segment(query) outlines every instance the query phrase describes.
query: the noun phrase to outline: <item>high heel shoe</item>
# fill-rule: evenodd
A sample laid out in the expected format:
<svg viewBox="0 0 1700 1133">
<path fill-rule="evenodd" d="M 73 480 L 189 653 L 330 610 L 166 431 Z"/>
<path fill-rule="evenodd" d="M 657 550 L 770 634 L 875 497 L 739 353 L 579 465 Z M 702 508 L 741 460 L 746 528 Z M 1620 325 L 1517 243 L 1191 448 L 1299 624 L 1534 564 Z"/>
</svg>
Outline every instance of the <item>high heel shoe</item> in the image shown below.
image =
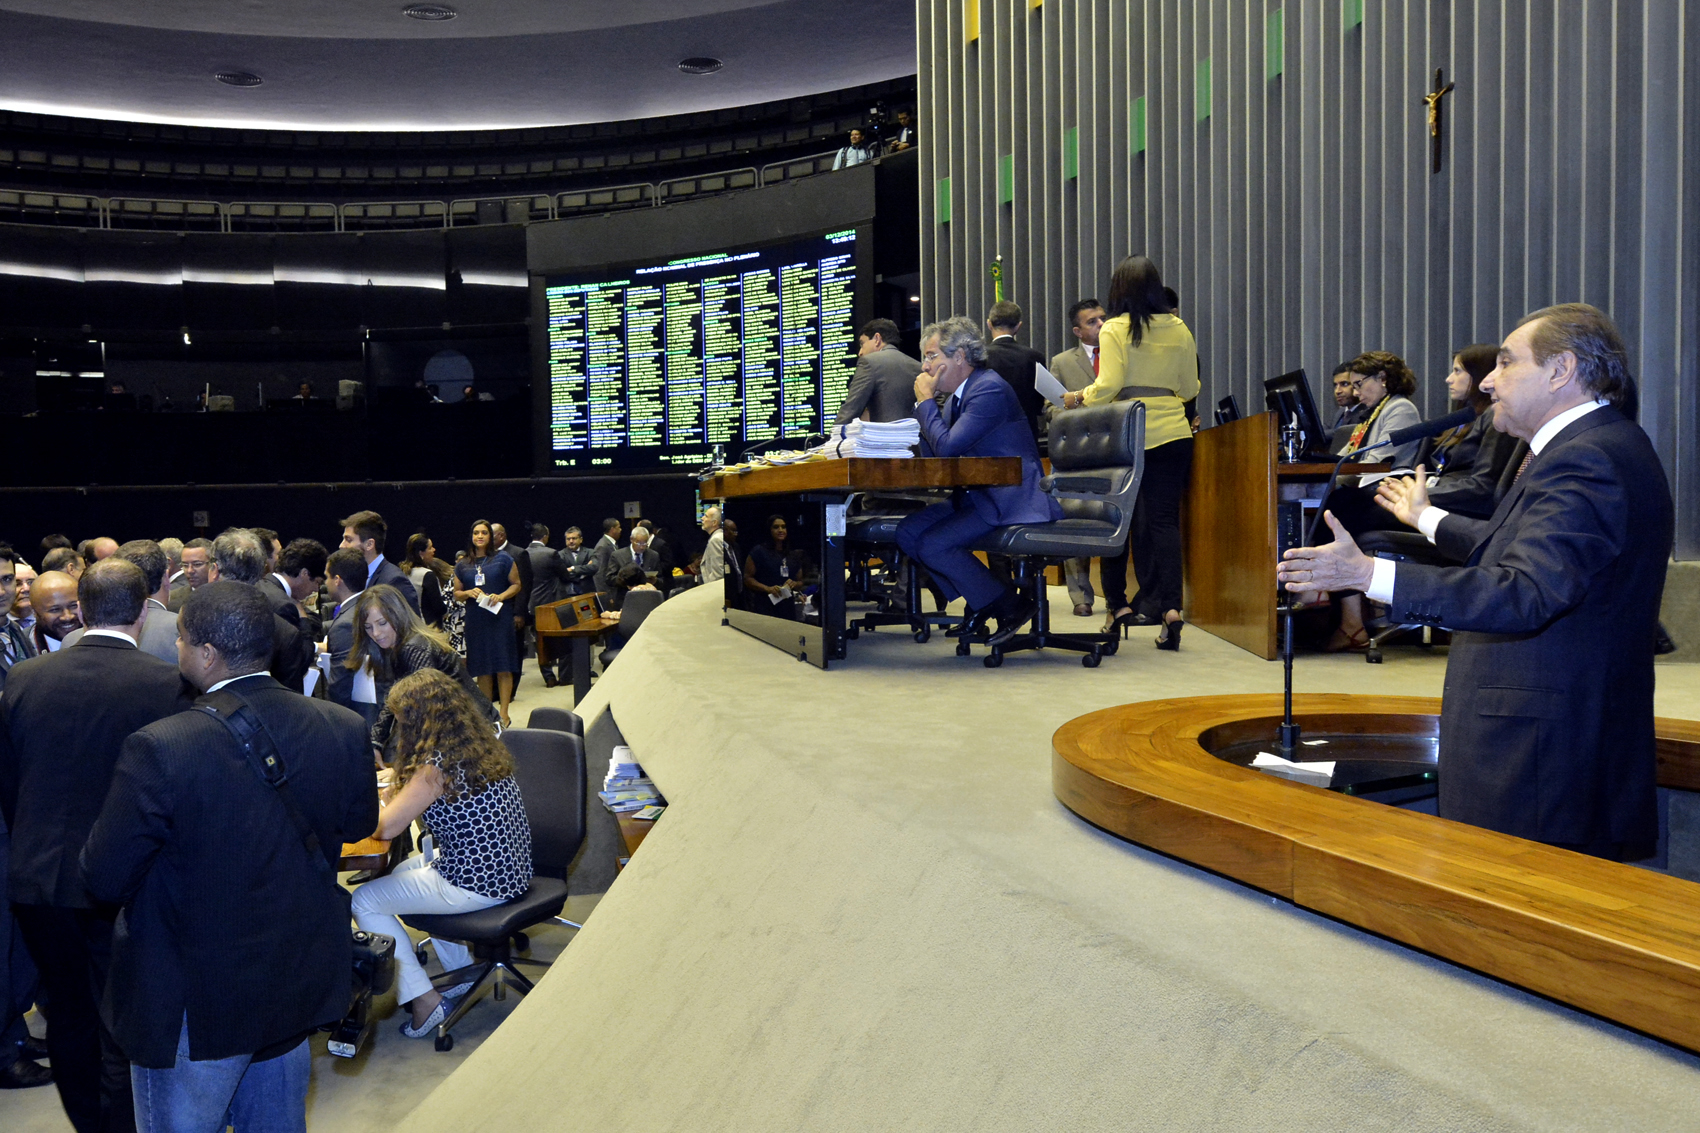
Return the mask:
<svg viewBox="0 0 1700 1133">
<path fill-rule="evenodd" d="M 1102 632 L 1109 634 L 1115 634 L 1119 629 L 1122 639 L 1127 639 L 1129 628 L 1157 624 L 1155 620 L 1146 615 L 1132 611 L 1118 616 L 1112 613 L 1107 619 Z"/>
<path fill-rule="evenodd" d="M 1160 650 L 1171 651 L 1179 651 L 1181 632 L 1185 624 L 1183 620 L 1178 619 L 1172 622 L 1164 621 L 1162 634 L 1155 642 L 1155 647 Z"/>
</svg>

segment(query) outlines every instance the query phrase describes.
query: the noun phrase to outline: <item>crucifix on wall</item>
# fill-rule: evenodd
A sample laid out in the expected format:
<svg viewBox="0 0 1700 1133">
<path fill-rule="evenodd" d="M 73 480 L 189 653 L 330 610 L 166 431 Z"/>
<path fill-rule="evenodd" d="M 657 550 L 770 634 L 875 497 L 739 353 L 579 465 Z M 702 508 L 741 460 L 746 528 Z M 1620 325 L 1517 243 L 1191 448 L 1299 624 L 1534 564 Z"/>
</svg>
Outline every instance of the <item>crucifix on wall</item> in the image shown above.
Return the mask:
<svg viewBox="0 0 1700 1133">
<path fill-rule="evenodd" d="M 1454 90 L 1455 82 L 1443 82 L 1443 69 L 1437 68 L 1435 72 L 1435 89 L 1419 100 L 1427 106 L 1427 121 L 1431 137 L 1432 164 L 1431 173 L 1438 174 L 1442 170 L 1443 114 L 1442 98 Z"/>
</svg>

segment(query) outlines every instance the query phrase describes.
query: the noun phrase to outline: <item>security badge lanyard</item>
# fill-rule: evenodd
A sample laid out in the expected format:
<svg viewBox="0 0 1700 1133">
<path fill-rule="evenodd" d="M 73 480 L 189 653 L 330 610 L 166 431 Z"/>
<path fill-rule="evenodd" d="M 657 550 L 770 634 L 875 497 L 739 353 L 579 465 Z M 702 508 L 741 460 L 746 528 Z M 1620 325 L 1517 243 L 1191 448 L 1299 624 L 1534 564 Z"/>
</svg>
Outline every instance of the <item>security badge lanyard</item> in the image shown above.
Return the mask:
<svg viewBox="0 0 1700 1133">
<path fill-rule="evenodd" d="M 485 575 L 482 565 L 476 568 L 475 579 L 475 586 L 481 588 L 485 585 Z"/>
</svg>

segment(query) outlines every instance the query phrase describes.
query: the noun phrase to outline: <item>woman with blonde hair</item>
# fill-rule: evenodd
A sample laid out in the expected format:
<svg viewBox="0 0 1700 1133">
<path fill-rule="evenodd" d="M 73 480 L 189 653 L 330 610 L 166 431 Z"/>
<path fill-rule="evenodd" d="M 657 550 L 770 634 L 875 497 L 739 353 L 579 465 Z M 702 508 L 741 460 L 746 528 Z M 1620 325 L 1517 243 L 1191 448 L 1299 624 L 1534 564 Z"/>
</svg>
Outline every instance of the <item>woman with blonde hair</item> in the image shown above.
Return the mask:
<svg viewBox="0 0 1700 1133">
<path fill-rule="evenodd" d="M 471 912 L 512 900 L 527 892 L 532 876 L 530 830 L 509 752 L 461 683 L 435 669 L 424 669 L 395 681 L 384 704 L 395 720 L 397 747 L 395 786 L 386 792 L 375 835 L 392 840 L 419 818 L 432 834 L 434 855 L 429 861 L 416 853 L 389 875 L 363 884 L 354 893 L 352 909 L 356 923 L 366 931 L 392 936 L 396 941 L 398 1002 L 409 1005 L 412 1023 L 403 1022 L 400 1033 L 409 1038 L 426 1038 L 452 1011 L 471 986 L 469 981 L 438 991 L 420 965 L 397 915 Z M 432 940 L 446 974 L 471 965 L 470 950 L 456 942 Z"/>
<path fill-rule="evenodd" d="M 496 709 L 468 673 L 465 663 L 441 631 L 427 625 L 402 594 L 391 586 L 381 584 L 368 588 L 355 598 L 355 614 L 351 648 L 345 666 L 354 673 L 370 667 L 380 711 L 372 730 L 372 743 L 381 753 L 388 748 L 393 726 L 393 716 L 385 706 L 391 686 L 402 677 L 429 668 L 443 673 L 461 684 L 493 725 L 497 719 Z"/>
</svg>

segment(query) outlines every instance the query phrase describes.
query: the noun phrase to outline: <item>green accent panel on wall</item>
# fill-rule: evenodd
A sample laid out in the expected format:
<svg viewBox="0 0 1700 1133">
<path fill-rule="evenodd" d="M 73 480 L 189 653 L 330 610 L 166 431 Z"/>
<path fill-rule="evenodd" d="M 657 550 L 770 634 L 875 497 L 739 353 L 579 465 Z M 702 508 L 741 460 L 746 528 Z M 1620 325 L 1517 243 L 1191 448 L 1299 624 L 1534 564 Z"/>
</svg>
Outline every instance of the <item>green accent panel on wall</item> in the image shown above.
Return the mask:
<svg viewBox="0 0 1700 1133">
<path fill-rule="evenodd" d="M 951 177 L 944 177 L 937 180 L 936 218 L 938 223 L 943 224 L 949 223 L 951 219 Z"/>
<path fill-rule="evenodd" d="M 1284 9 L 1276 8 L 1268 13 L 1266 20 L 1265 50 L 1266 80 L 1280 77 L 1284 71 Z"/>
<path fill-rule="evenodd" d="M 1349 30 L 1361 26 L 1364 21 L 1364 0 L 1342 0 L 1342 30 Z"/>
<path fill-rule="evenodd" d="M 997 176 L 998 200 L 1000 204 L 1012 204 L 1014 199 L 1014 154 L 1005 154 L 1000 157 Z"/>
<path fill-rule="evenodd" d="M 1063 141 L 1063 174 L 1065 179 L 1074 179 L 1079 177 L 1079 131 L 1077 127 L 1070 127 L 1065 131 Z"/>
<path fill-rule="evenodd" d="M 1138 155 L 1147 151 L 1147 100 L 1145 96 L 1138 96 L 1131 101 L 1129 115 L 1129 128 L 1131 152 Z"/>
<path fill-rule="evenodd" d="M 1197 120 L 1202 121 L 1211 116 L 1212 74 L 1211 59 L 1206 57 L 1197 63 L 1195 83 L 1195 114 Z"/>
</svg>

